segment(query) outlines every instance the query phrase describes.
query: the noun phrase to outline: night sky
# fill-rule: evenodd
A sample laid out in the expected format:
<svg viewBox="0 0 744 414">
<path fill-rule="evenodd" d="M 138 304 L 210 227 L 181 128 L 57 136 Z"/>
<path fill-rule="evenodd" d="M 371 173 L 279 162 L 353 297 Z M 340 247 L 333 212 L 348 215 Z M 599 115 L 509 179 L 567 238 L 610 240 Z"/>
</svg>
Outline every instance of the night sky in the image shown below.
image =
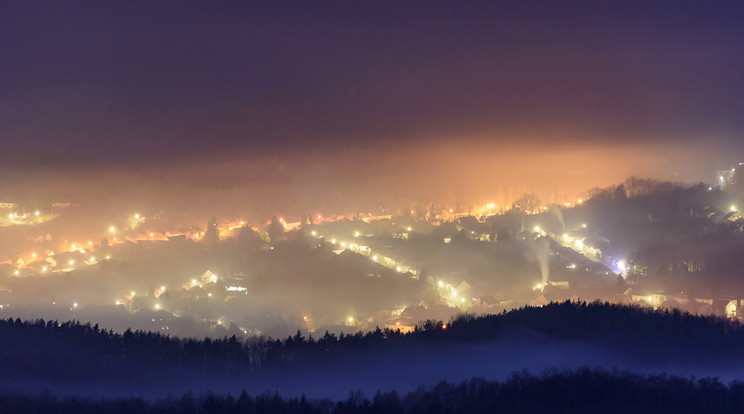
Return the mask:
<svg viewBox="0 0 744 414">
<path fill-rule="evenodd" d="M 421 184 L 422 192 L 455 187 L 476 175 L 536 188 L 558 186 L 569 192 L 616 181 L 633 174 L 684 180 L 710 180 L 716 168 L 738 162 L 744 143 L 744 3 L 737 1 L 514 2 L 184 2 L 18 2 L 0 4 L 0 132 L 5 167 L 20 175 L 36 164 L 73 173 L 86 168 L 171 175 L 175 166 L 209 165 L 209 183 L 256 179 L 259 171 L 289 172 L 282 183 L 295 183 L 309 177 L 345 192 L 359 183 L 378 189 L 390 184 L 391 174 L 402 178 L 395 191 Z"/>
</svg>

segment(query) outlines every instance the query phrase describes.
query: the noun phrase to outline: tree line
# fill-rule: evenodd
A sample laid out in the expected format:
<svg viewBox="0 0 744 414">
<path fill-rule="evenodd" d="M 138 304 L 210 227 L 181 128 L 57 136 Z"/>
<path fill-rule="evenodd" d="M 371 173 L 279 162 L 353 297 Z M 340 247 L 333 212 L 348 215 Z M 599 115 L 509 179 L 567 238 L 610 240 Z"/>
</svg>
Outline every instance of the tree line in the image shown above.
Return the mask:
<svg viewBox="0 0 744 414">
<path fill-rule="evenodd" d="M 304 394 L 299 397 L 286 397 L 270 392 L 252 396 L 243 391 L 238 397 L 206 393 L 197 396 L 192 392 L 155 401 L 150 401 L 135 397 L 98 399 L 74 397 L 58 398 L 46 392 L 36 396 L 22 395 L 0 395 L 0 413 L 79 413 L 156 414 L 269 413 L 367 414 L 385 413 L 390 414 L 503 413 L 566 412 L 582 413 L 611 412 L 657 413 L 661 412 L 692 413 L 704 412 L 731 413 L 744 412 L 744 382 L 736 381 L 726 384 L 716 378 L 686 378 L 661 374 L 644 374 L 583 368 L 578 370 L 550 371 L 538 376 L 527 372 L 514 373 L 504 381 L 491 381 L 475 378 L 455 384 L 446 382 L 421 387 L 402 395 L 395 391 L 378 392 L 370 398 L 359 391 L 352 391 L 346 399 L 339 401 L 327 399 L 308 399 Z"/>
</svg>

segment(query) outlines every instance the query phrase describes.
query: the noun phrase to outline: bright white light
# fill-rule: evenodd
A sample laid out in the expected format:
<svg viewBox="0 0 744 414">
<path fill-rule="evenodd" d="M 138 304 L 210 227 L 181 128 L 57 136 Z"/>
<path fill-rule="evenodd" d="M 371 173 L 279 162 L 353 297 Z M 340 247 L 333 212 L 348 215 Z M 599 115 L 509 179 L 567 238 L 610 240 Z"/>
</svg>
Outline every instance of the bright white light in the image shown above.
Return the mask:
<svg viewBox="0 0 744 414">
<path fill-rule="evenodd" d="M 161 286 L 160 289 L 161 292 L 163 292 L 167 289 L 166 288 L 165 286 Z"/>
<path fill-rule="evenodd" d="M 539 226 L 536 226 L 534 229 L 535 232 L 540 232 L 541 230 Z"/>
<path fill-rule="evenodd" d="M 438 285 L 439 287 L 443 287 L 444 285 L 445 284 L 441 281 L 438 281 Z"/>
<path fill-rule="evenodd" d="M 156 304 L 155 307 L 156 310 L 160 310 L 161 309 L 161 305 L 160 304 Z"/>
<path fill-rule="evenodd" d="M 140 215 L 139 214 L 135 214 L 135 218 L 138 219 L 140 218 Z"/>
<path fill-rule="evenodd" d="M 38 216 L 40 215 L 40 212 L 39 211 L 35 211 L 35 215 Z"/>
<path fill-rule="evenodd" d="M 11 214 L 10 212 L 9 217 L 11 220 L 14 216 L 14 214 L 12 213 Z"/>
<path fill-rule="evenodd" d="M 78 307 L 78 303 L 73 303 L 73 308 L 77 308 Z"/>
<path fill-rule="evenodd" d="M 377 260 L 377 256 L 373 256 L 372 258 L 373 260 Z"/>
<path fill-rule="evenodd" d="M 733 204 L 730 208 L 731 211 L 736 211 L 736 208 Z"/>
<path fill-rule="evenodd" d="M 131 296 L 135 296 L 135 291 L 132 291 L 130 292 Z"/>
<path fill-rule="evenodd" d="M 621 260 L 617 262 L 617 269 L 619 270 L 623 273 L 627 271 L 627 265 L 625 261 Z"/>
<path fill-rule="evenodd" d="M 118 300 L 116 300 L 115 303 L 117 305 L 121 305 L 121 302 Z"/>
<path fill-rule="evenodd" d="M 74 265 L 74 260 L 70 260 L 69 263 L 69 265 Z"/>
<path fill-rule="evenodd" d="M 114 233 L 116 230 L 117 229 L 113 226 L 110 226 L 109 228 L 109 232 Z"/>
<path fill-rule="evenodd" d="M 411 232 L 410 231 L 413 229 L 411 227 L 407 227 L 407 231 Z"/>
<path fill-rule="evenodd" d="M 311 233 L 314 237 L 316 235 L 316 231 L 311 231 Z"/>
<path fill-rule="evenodd" d="M 401 272 L 401 268 L 402 267 L 398 266 L 396 267 L 396 271 Z"/>
</svg>

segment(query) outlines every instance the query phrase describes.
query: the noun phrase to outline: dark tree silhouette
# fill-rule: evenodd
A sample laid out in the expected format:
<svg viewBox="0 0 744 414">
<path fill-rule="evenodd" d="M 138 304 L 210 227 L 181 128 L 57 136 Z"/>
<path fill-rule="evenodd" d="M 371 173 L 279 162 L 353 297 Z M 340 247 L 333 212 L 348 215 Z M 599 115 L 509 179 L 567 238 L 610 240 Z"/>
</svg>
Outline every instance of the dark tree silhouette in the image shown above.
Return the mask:
<svg viewBox="0 0 744 414">
<path fill-rule="evenodd" d="M 537 210 L 539 207 L 541 202 L 537 195 L 533 193 L 526 193 L 519 198 L 513 203 L 513 207 L 526 212 L 531 212 Z"/>
<path fill-rule="evenodd" d="M 267 232 L 271 243 L 274 243 L 280 240 L 284 237 L 285 228 L 275 215 L 273 216 L 271 221 L 268 227 Z"/>
<path fill-rule="evenodd" d="M 212 216 L 207 225 L 204 238 L 204 242 L 208 244 L 216 244 L 219 240 L 219 232 L 217 228 L 217 220 L 215 216 Z"/>
</svg>

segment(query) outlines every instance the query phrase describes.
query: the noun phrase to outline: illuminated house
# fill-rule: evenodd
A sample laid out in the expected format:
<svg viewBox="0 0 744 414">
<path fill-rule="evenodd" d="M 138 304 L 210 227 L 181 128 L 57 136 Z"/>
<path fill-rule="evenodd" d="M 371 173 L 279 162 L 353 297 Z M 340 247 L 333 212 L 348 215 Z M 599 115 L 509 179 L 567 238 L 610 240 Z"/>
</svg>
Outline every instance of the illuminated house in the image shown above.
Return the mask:
<svg viewBox="0 0 744 414">
<path fill-rule="evenodd" d="M 482 296 L 478 298 L 473 302 L 472 309 L 474 312 L 483 313 L 494 313 L 506 306 L 508 304 L 507 301 L 503 301 L 498 299 L 490 295 Z"/>
<path fill-rule="evenodd" d="M 647 306 L 651 306 L 652 308 L 657 309 L 663 305 L 667 300 L 667 296 L 662 294 L 651 294 L 647 295 L 631 295 L 631 301 L 634 303 Z"/>
<path fill-rule="evenodd" d="M 529 306 L 534 307 L 541 307 L 545 306 L 549 304 L 549 302 L 545 296 L 544 295 L 539 296 L 529 303 Z"/>
<path fill-rule="evenodd" d="M 461 295 L 467 296 L 470 292 L 471 286 L 467 281 L 463 280 L 456 288 L 456 290 L 460 296 Z"/>
<path fill-rule="evenodd" d="M 56 254 L 52 256 L 53 260 L 57 263 L 57 268 L 73 268 L 77 265 L 85 262 L 85 256 L 77 250 L 66 252 L 61 252 Z"/>
<path fill-rule="evenodd" d="M 202 284 L 215 283 L 219 280 L 218 279 L 217 275 L 212 272 L 212 271 L 208 269 L 201 275 L 199 279 L 200 279 Z"/>
</svg>

